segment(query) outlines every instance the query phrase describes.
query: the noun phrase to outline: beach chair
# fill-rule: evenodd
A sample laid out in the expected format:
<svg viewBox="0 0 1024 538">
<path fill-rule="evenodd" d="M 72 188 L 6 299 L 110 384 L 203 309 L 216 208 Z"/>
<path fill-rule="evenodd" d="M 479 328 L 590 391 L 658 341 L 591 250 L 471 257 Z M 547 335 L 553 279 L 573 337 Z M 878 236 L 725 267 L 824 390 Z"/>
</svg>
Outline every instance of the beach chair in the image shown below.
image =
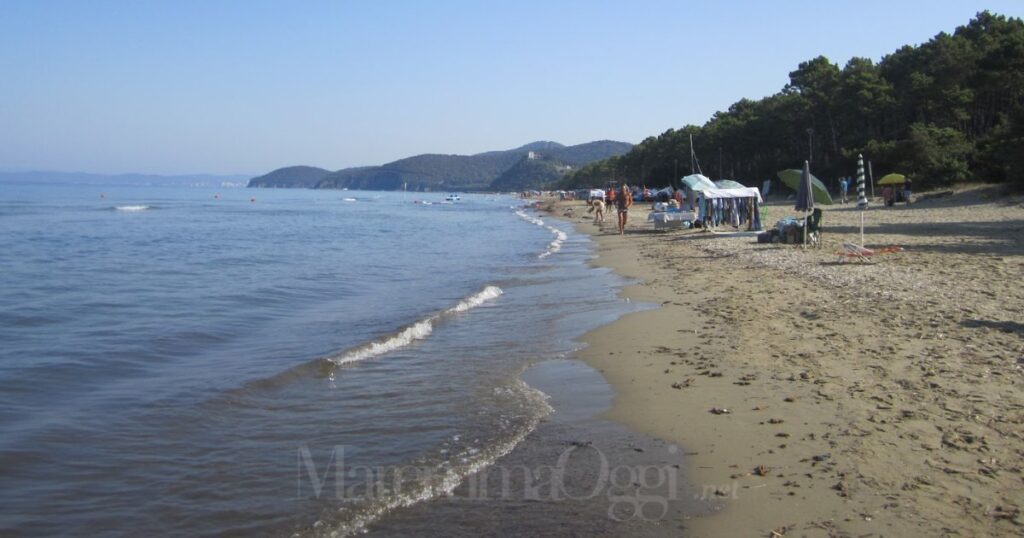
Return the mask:
<svg viewBox="0 0 1024 538">
<path fill-rule="evenodd" d="M 839 261 L 845 262 L 845 261 L 854 259 L 868 263 L 873 263 L 868 257 L 874 255 L 874 251 L 870 249 L 847 242 L 843 242 L 843 251 L 836 253 L 840 256 Z"/>
<path fill-rule="evenodd" d="M 821 224 L 822 218 L 822 209 L 815 208 L 807 220 L 806 224 L 807 242 L 812 246 L 821 247 L 821 232 L 822 228 Z"/>
<path fill-rule="evenodd" d="M 873 263 L 869 258 L 876 255 L 890 253 L 901 252 L 903 249 L 897 246 L 890 246 L 877 250 L 870 249 L 847 242 L 843 243 L 843 250 L 837 253 L 839 256 L 839 261 L 853 260 L 854 259 L 868 263 Z"/>
</svg>

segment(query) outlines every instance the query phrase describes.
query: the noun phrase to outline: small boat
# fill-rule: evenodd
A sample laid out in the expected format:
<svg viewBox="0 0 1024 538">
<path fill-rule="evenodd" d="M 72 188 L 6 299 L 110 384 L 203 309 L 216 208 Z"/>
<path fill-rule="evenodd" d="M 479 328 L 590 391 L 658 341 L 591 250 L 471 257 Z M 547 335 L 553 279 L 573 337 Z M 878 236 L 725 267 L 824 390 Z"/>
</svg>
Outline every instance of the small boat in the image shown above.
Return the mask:
<svg viewBox="0 0 1024 538">
<path fill-rule="evenodd" d="M 460 201 L 461 199 L 459 195 L 455 193 L 451 193 L 446 196 L 445 201 L 449 202 L 453 202 Z"/>
</svg>

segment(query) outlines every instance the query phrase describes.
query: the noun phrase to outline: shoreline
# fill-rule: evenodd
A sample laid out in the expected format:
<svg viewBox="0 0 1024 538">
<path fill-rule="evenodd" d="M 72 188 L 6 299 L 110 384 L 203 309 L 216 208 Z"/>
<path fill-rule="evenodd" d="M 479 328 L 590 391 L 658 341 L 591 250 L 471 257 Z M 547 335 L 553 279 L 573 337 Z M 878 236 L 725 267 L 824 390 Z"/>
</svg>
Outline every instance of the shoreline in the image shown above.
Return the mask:
<svg viewBox="0 0 1024 538">
<path fill-rule="evenodd" d="M 1019 198 L 994 199 L 981 188 L 935 198 L 911 207 L 869 211 L 866 247 L 900 244 L 908 250 L 872 264 L 838 263 L 835 251 L 844 240 L 859 243 L 859 213 L 848 206 L 833 206 L 825 211 L 825 248 L 804 250 L 788 245 L 753 245 L 753 239 L 690 231 L 654 233 L 643 209 L 634 210 L 626 235 L 620 237 L 607 219 L 602 230 L 592 224 L 580 201 L 548 204 L 548 215 L 570 221 L 597 243 L 597 264 L 637 282 L 621 291 L 623 297 L 658 304 L 660 308 L 631 313 L 582 337 L 587 346 L 576 355 L 600 372 L 615 390 L 614 406 L 603 416 L 644 434 L 686 447 L 690 486 L 713 493 L 722 500 L 720 513 L 687 520 L 688 536 L 799 534 L 813 536 L 848 533 L 854 535 L 1008 535 L 1020 532 L 1024 499 L 1020 467 L 1024 398 L 1021 393 L 1024 352 L 1024 250 L 1020 243 L 1024 210 Z M 772 205 L 772 219 L 787 213 L 785 205 Z M 561 215 L 565 207 L 577 209 L 575 218 Z"/>
</svg>

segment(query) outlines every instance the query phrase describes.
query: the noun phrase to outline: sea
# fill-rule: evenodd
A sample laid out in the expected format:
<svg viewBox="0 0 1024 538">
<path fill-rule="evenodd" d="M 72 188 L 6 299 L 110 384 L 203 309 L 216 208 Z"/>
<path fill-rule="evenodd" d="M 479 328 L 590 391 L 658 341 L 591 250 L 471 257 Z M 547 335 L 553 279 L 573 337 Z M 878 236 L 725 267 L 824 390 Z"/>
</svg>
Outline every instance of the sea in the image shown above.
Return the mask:
<svg viewBox="0 0 1024 538">
<path fill-rule="evenodd" d="M 640 308 L 617 295 L 625 280 L 590 263 L 595 247 L 586 235 L 532 210 L 515 196 L 467 194 L 448 204 L 443 193 L 4 184 L 0 194 L 0 536 L 347 536 L 380 528 L 417 529 L 436 536 L 452 534 L 430 503 L 447 498 L 470 477 L 517 450 L 554 412 L 551 396 L 564 388 L 601 385 L 601 376 L 570 360 L 583 333 Z M 480 511 L 469 503 L 448 503 L 445 513 Z M 555 376 L 541 374 L 523 374 L 546 363 Z"/>
</svg>

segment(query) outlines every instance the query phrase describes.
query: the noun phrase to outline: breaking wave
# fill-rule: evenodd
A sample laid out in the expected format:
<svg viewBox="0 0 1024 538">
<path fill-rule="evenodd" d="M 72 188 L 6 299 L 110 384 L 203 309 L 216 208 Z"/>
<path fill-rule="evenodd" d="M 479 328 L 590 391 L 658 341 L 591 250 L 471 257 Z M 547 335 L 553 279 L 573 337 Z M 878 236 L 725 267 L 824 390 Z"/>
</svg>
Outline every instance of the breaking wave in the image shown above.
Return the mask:
<svg viewBox="0 0 1024 538">
<path fill-rule="evenodd" d="M 336 365 L 341 365 L 360 361 L 386 354 L 390 352 L 407 346 L 418 340 L 428 337 L 433 331 L 435 324 L 449 316 L 465 312 L 477 307 L 502 295 L 503 291 L 498 286 L 487 286 L 482 290 L 462 300 L 453 307 L 418 321 L 401 329 L 395 333 L 364 345 L 327 358 L 327 360 Z"/>
<path fill-rule="evenodd" d="M 561 250 L 562 245 L 568 238 L 567 234 L 554 226 L 548 225 L 541 219 L 530 215 L 521 209 L 515 211 L 515 214 L 524 220 L 530 223 L 547 229 L 554 235 L 554 239 L 549 243 L 546 251 L 538 255 L 538 259 L 542 259 Z"/>
<path fill-rule="evenodd" d="M 424 471 L 415 482 L 355 504 L 339 508 L 332 521 L 319 520 L 313 526 L 312 537 L 344 537 L 365 532 L 368 526 L 393 511 L 441 496 L 450 495 L 470 476 L 490 465 L 509 453 L 533 431 L 544 417 L 548 416 L 553 410 L 547 402 L 549 396 L 516 378 L 509 385 L 494 388 L 492 398 L 511 413 L 495 424 L 495 439 L 482 443 L 464 443 L 459 435 L 453 436 L 437 456 L 405 466 L 400 469 L 418 468 Z M 386 476 L 383 483 L 395 484 L 393 477 Z"/>
</svg>

